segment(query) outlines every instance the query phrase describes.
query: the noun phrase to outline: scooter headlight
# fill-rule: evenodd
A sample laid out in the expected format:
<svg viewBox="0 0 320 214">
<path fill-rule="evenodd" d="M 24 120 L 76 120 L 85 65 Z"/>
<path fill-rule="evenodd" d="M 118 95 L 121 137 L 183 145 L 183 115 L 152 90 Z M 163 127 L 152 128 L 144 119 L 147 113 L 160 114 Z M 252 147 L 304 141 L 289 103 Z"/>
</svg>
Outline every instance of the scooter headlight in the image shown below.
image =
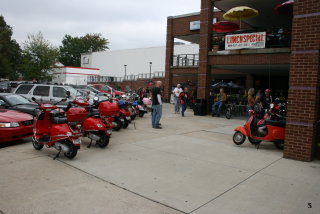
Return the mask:
<svg viewBox="0 0 320 214">
<path fill-rule="evenodd" d="M 4 122 L 0 122 L 0 128 L 8 128 L 19 127 L 20 126 L 19 123 L 14 122 L 10 123 L 11 122 L 8 123 Z"/>
<path fill-rule="evenodd" d="M 103 126 L 103 125 L 98 123 L 97 126 L 97 127 L 102 128 Z"/>
<path fill-rule="evenodd" d="M 67 132 L 66 134 L 68 137 L 72 136 L 72 133 L 71 132 Z"/>
</svg>

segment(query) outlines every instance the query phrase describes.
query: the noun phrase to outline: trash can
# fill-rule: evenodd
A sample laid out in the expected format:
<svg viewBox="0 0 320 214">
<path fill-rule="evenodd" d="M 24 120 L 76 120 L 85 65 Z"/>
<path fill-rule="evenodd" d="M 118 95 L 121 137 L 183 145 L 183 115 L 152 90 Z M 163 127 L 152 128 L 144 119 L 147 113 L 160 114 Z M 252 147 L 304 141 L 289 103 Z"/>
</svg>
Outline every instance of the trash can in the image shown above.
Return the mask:
<svg viewBox="0 0 320 214">
<path fill-rule="evenodd" d="M 207 114 L 207 110 L 206 101 L 205 99 L 196 99 L 196 102 L 195 100 L 193 111 L 194 109 L 194 115 L 201 116 L 205 116 Z"/>
</svg>

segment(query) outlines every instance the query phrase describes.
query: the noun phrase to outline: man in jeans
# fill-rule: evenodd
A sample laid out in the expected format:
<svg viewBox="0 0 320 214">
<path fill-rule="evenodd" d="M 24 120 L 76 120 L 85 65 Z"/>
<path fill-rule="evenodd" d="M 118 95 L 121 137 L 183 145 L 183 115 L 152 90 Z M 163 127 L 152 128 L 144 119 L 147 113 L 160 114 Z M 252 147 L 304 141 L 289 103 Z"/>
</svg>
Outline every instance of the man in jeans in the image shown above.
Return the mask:
<svg viewBox="0 0 320 214">
<path fill-rule="evenodd" d="M 151 89 L 152 107 L 152 128 L 158 129 L 162 129 L 160 122 L 160 121 L 162 114 L 162 106 L 161 89 L 162 83 L 161 81 L 157 81 L 155 87 Z"/>
<path fill-rule="evenodd" d="M 180 84 L 177 84 L 177 86 L 173 91 L 174 98 L 175 114 L 179 114 L 180 110 L 180 101 L 179 97 L 181 92 L 183 91 Z"/>
<path fill-rule="evenodd" d="M 224 104 L 226 102 L 227 98 L 226 94 L 224 93 L 224 89 L 222 88 L 220 88 L 220 92 L 217 96 L 215 100 L 215 102 L 212 107 L 212 116 L 217 115 L 219 118 L 220 116 L 220 115 L 222 104 Z M 218 107 L 218 110 L 215 109 Z"/>
</svg>

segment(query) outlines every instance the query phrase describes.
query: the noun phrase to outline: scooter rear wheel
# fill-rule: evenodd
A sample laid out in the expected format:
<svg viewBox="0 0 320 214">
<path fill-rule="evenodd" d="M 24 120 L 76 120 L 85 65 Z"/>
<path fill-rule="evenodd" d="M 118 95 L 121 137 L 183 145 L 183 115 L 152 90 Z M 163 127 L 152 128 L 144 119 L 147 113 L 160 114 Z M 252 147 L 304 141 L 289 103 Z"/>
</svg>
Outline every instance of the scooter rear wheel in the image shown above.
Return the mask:
<svg viewBox="0 0 320 214">
<path fill-rule="evenodd" d="M 128 127 L 129 123 L 127 120 L 124 120 L 124 122 L 122 128 L 126 129 Z"/>
<path fill-rule="evenodd" d="M 69 140 L 65 140 L 64 144 L 69 147 L 69 152 L 65 152 L 64 155 L 66 157 L 70 159 L 73 159 L 77 154 L 77 150 L 78 150 L 76 146 L 70 141 Z"/>
<path fill-rule="evenodd" d="M 34 137 L 33 136 L 32 141 L 33 147 L 37 150 L 41 150 L 43 148 L 44 144 L 42 144 L 38 143 Z"/>
<path fill-rule="evenodd" d="M 236 145 L 240 145 L 243 144 L 246 139 L 246 136 L 241 133 L 240 131 L 236 131 L 234 135 L 233 136 L 233 141 Z"/>
<path fill-rule="evenodd" d="M 143 117 L 145 112 L 139 112 L 139 117 Z"/>
<path fill-rule="evenodd" d="M 121 129 L 123 125 L 121 121 L 119 120 L 115 121 L 116 125 L 117 124 L 113 129 L 115 131 L 119 131 Z"/>
<path fill-rule="evenodd" d="M 250 137 L 248 137 L 248 141 L 249 140 L 251 144 L 255 145 L 259 145 L 257 144 L 261 143 L 261 140 L 257 140 Z"/>
<path fill-rule="evenodd" d="M 284 148 L 284 141 L 282 140 L 277 140 L 279 141 L 275 141 L 274 143 L 276 147 L 280 150 L 283 150 Z"/>
<path fill-rule="evenodd" d="M 106 135 L 107 134 L 103 131 L 102 131 L 98 134 L 100 134 L 100 140 L 96 142 L 100 148 L 105 148 L 107 145 L 108 147 L 110 136 Z"/>
</svg>

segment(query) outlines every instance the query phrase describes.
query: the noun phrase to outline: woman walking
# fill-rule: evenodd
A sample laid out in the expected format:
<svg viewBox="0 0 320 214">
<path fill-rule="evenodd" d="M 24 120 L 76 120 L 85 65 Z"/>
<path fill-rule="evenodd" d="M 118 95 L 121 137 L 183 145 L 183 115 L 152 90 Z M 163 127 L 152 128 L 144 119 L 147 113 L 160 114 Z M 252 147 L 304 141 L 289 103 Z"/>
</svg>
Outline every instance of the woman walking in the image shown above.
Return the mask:
<svg viewBox="0 0 320 214">
<path fill-rule="evenodd" d="M 182 91 L 179 96 L 179 100 L 181 105 L 182 110 L 181 108 L 181 114 L 183 118 L 184 116 L 184 112 L 186 111 L 187 105 L 187 96 L 185 92 L 183 91 Z"/>
</svg>

